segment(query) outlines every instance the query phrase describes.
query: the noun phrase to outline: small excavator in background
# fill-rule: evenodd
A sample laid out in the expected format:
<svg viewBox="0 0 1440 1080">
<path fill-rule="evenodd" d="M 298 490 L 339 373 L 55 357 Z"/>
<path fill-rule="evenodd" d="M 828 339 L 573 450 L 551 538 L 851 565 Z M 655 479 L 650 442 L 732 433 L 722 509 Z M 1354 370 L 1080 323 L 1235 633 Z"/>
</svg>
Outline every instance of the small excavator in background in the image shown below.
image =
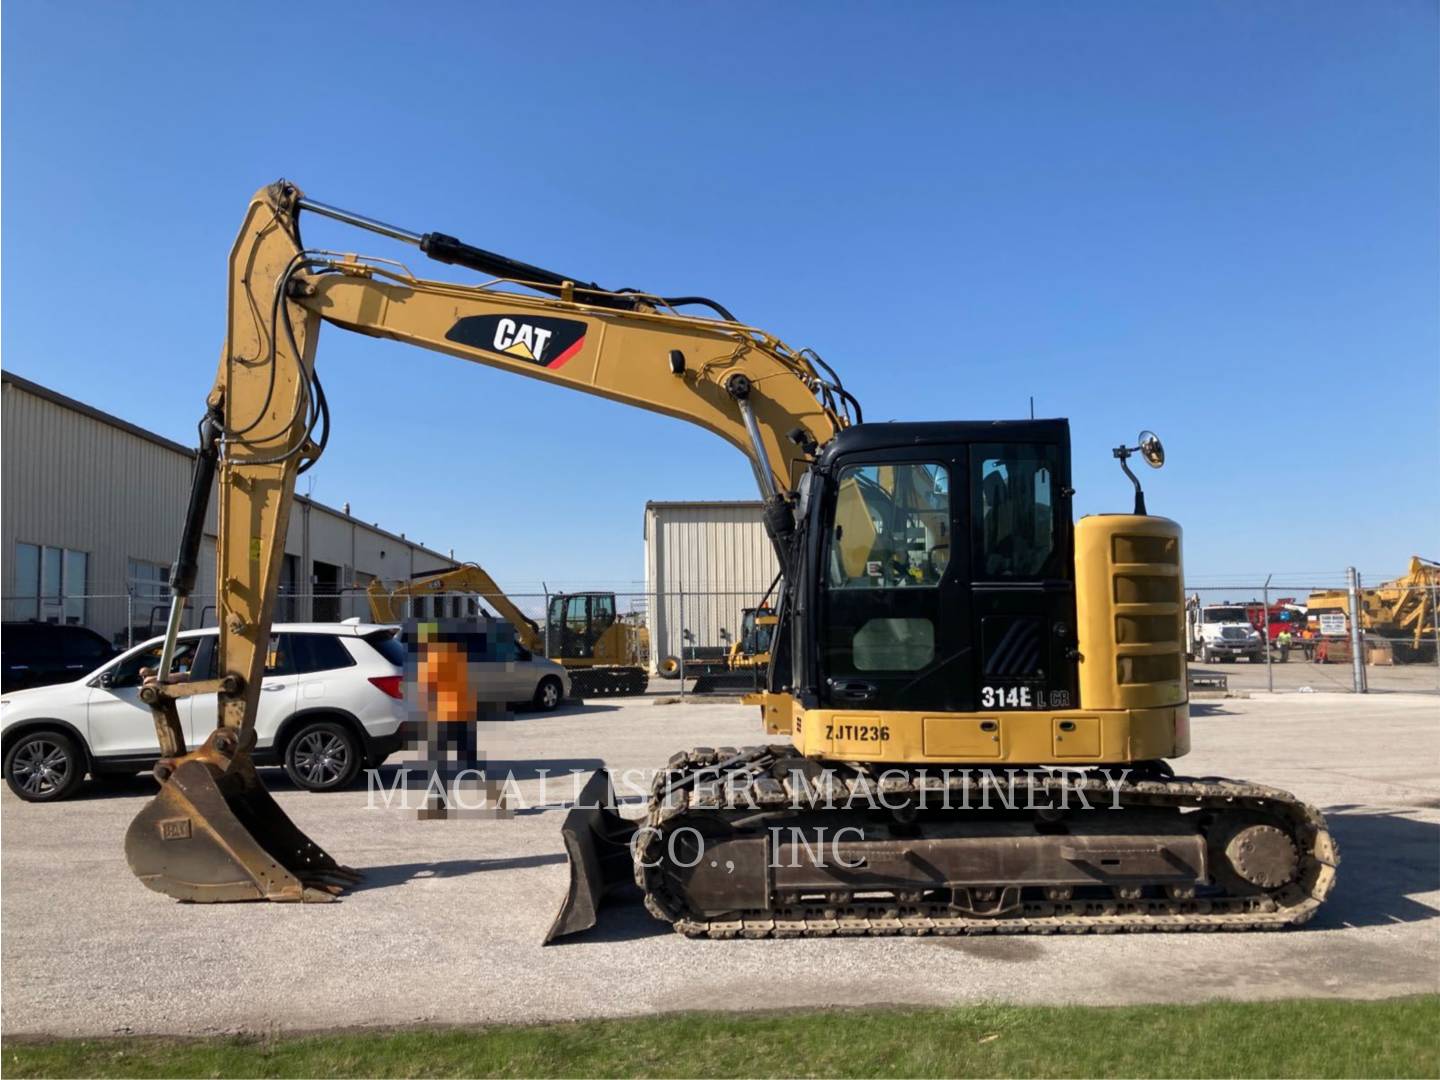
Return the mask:
<svg viewBox="0 0 1440 1080">
<path fill-rule="evenodd" d="M 372 619 L 377 622 L 397 622 L 411 615 L 442 616 L 432 599 L 467 593 L 490 607 L 514 626 L 518 643 L 529 651 L 556 660 L 569 671 L 573 695 L 580 698 L 644 694 L 648 684 L 648 634 L 644 627 L 629 622 L 616 614 L 616 598 L 614 592 L 577 592 L 550 595 L 545 627 L 521 610 L 478 563 L 469 562 L 449 569 L 424 574 L 390 585 L 373 579 L 366 588 Z M 429 611 L 415 611 L 417 598 L 431 599 Z"/>
<path fill-rule="evenodd" d="M 572 876 L 550 939 L 591 927 L 611 885 L 638 883 L 648 911 L 688 936 L 732 937 L 1274 929 L 1308 921 L 1333 887 L 1339 856 L 1322 814 L 1287 792 L 1249 782 L 1177 776 L 1167 761 L 1189 751 L 1180 525 L 1148 512 L 1129 455 L 1159 468 L 1164 450 L 1151 434 L 1112 452 L 1135 487 L 1134 511 L 1073 518 L 1069 422 L 1059 419 L 863 423 L 859 402 L 814 350 L 793 348 L 706 298 L 610 289 L 476 248 L 442 232 L 417 233 L 315 201 L 284 180 L 254 195 L 230 253 L 226 335 L 204 416 L 158 672 L 140 688 L 160 736 L 159 791 L 130 824 L 124 845 L 131 870 L 150 889 L 184 901 L 328 901 L 361 878 L 305 835 L 266 792 L 254 767 L 255 718 L 296 479 L 324 453 L 331 414 L 315 358 L 321 324 L 420 347 L 690 421 L 715 433 L 745 454 L 764 499 L 764 521 L 783 572 L 759 721 L 773 742 L 660 755 L 643 823 L 619 816 L 607 772 L 593 774 L 560 829 Z M 217 492 L 218 677 L 194 682 L 172 675 L 177 635 L 191 593 L 212 489 Z M 301 241 L 301 215 L 320 215 L 418 247 L 427 257 L 481 274 L 474 285 L 423 279 L 394 261 L 315 249 Z M 199 748 L 187 751 L 176 700 L 215 693 L 218 725 Z M 864 315 L 863 297 L 846 297 L 847 313 Z M 923 372 L 895 382 L 923 388 Z M 916 311 L 941 326 L 946 312 Z M 215 941 L 236 938 L 222 920 Z"/>
</svg>

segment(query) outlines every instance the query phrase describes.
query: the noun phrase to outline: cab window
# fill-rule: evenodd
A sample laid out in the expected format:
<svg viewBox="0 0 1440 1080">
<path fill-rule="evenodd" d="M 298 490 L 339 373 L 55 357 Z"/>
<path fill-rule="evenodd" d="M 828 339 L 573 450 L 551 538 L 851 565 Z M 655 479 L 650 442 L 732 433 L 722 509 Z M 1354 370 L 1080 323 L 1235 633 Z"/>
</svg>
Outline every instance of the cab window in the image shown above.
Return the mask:
<svg viewBox="0 0 1440 1080">
<path fill-rule="evenodd" d="M 978 445 L 972 449 L 972 503 L 977 532 L 975 573 L 979 580 L 1027 579 L 1058 576 L 1056 499 L 1058 490 L 1055 467 L 1056 449 L 1048 446 L 1018 444 L 1014 445 Z"/>
<path fill-rule="evenodd" d="M 829 615 L 824 641 L 826 670 L 835 675 L 906 675 L 930 668 L 936 659 L 941 584 L 950 562 L 952 521 L 950 473 L 946 465 L 931 462 L 865 463 L 843 467 L 838 474 L 834 516 L 829 529 L 826 570 Z"/>
<path fill-rule="evenodd" d="M 935 655 L 935 625 L 931 619 L 882 617 L 869 619 L 851 637 L 851 651 L 854 668 L 860 672 L 913 672 L 922 670 L 933 662 Z"/>
<path fill-rule="evenodd" d="M 613 596 L 595 595 L 591 599 L 592 632 L 597 633 L 609 628 L 615 621 L 615 600 Z"/>
<path fill-rule="evenodd" d="M 586 633 L 588 624 L 587 597 L 583 595 L 569 597 L 566 612 L 567 627 L 573 632 L 581 634 Z"/>
<path fill-rule="evenodd" d="M 839 474 L 835 518 L 831 527 L 828 584 L 830 589 L 882 589 L 938 586 L 951 554 L 949 476 L 945 465 L 929 463 L 871 464 L 844 467 Z"/>
</svg>

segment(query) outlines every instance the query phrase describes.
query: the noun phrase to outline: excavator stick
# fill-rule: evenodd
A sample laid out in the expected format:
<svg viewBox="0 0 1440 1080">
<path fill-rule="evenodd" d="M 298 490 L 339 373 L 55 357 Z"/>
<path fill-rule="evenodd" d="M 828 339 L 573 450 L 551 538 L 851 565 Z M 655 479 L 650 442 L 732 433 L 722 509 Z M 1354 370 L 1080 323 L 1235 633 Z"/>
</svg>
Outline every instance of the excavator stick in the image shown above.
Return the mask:
<svg viewBox="0 0 1440 1080">
<path fill-rule="evenodd" d="M 286 902 L 326 902 L 361 878 L 357 872 L 339 864 L 294 824 L 260 783 L 248 751 L 233 754 L 234 732 L 219 728 L 199 750 L 156 768 L 166 775 L 160 791 L 131 823 L 125 841 L 126 858 L 133 872 L 148 888 L 179 900 L 204 903 L 263 900 Z"/>
<path fill-rule="evenodd" d="M 543 943 L 547 945 L 562 937 L 582 932 L 595 927 L 601 905 L 616 893 L 635 887 L 631 840 L 638 826 L 616 812 L 614 792 L 607 770 L 596 771 L 585 784 L 561 827 L 570 871 L 568 891 Z"/>
<path fill-rule="evenodd" d="M 318 430 L 328 412 L 313 363 L 319 317 L 293 305 L 293 280 L 301 257 L 293 186 L 281 183 L 256 194 L 231 254 L 226 340 L 214 388 L 208 396 L 179 550 L 170 575 L 172 606 L 158 667 L 141 688 L 140 699 L 152 707 L 161 751 L 155 774 L 162 787 L 131 824 L 126 837 L 127 862 L 148 888 L 186 902 L 327 901 L 360 879 L 357 873 L 339 864 L 300 830 L 265 790 L 253 765 L 254 720 L 271 638 L 270 630 L 296 476 L 318 458 L 325 438 Z M 194 592 L 212 488 L 219 493 L 215 519 L 217 612 L 216 679 L 197 682 L 172 667 L 187 600 Z M 179 698 L 215 694 L 217 726 L 200 748 L 187 752 L 174 704 Z"/>
</svg>

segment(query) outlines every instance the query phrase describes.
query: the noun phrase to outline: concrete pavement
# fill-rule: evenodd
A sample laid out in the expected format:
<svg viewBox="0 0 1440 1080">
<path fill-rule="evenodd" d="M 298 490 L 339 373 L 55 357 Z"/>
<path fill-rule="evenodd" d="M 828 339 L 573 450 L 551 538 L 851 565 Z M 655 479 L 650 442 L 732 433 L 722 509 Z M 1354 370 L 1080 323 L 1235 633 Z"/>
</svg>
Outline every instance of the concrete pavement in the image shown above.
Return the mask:
<svg viewBox="0 0 1440 1080">
<path fill-rule="evenodd" d="M 367 872 L 363 887 L 330 905 L 182 905 L 148 892 L 130 876 L 121 853 L 124 830 L 154 785 L 149 780 L 90 787 L 74 802 L 40 807 L 0 794 L 2 1033 L 84 1034 L 249 1032 L 418 1023 L 476 1024 L 635 1014 L 673 1010 L 986 1001 L 1116 1003 L 1297 996 L 1375 997 L 1440 990 L 1440 712 L 1433 695 L 1286 695 L 1195 702 L 1192 752 L 1179 771 L 1251 779 L 1287 788 L 1326 811 L 1344 856 L 1336 891 L 1309 927 L 1282 933 L 710 942 L 684 940 L 634 906 L 607 909 L 597 930 L 557 947 L 538 946 L 565 889 L 567 872 L 558 831 L 570 782 L 549 781 L 548 803 L 506 821 L 419 822 L 399 809 L 368 809 L 365 789 L 316 796 L 292 790 L 275 769 L 265 775 L 287 813 L 338 858 Z M 681 747 L 763 742 L 753 708 L 721 704 L 661 705 L 609 702 L 490 726 L 491 761 L 512 766 L 526 800 L 544 802 L 539 770 L 650 769 Z"/>
</svg>

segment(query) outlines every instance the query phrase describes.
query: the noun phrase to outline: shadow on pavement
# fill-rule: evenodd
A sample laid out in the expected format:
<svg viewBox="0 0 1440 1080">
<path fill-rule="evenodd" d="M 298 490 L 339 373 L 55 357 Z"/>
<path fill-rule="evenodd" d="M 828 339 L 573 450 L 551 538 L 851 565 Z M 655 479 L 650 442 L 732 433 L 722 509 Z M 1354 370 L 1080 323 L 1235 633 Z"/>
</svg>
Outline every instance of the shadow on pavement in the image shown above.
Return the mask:
<svg viewBox="0 0 1440 1080">
<path fill-rule="evenodd" d="M 580 774 L 586 780 L 594 770 L 605 768 L 605 760 L 597 758 L 557 758 L 531 760 L 487 759 L 482 764 L 487 777 L 502 782 L 508 778 L 518 782 L 539 779 L 543 776 L 548 784 L 554 786 L 556 798 L 564 798 L 571 794 L 572 788 L 579 792 L 571 774 Z M 401 769 L 409 768 L 414 783 L 424 786 L 419 761 L 395 761 L 387 764 L 376 770 L 377 784 L 393 788 Z M 271 790 L 298 790 L 282 771 L 271 784 L 272 776 L 262 774 L 262 778 Z M 363 790 L 367 786 L 363 772 L 354 787 Z"/>
<path fill-rule="evenodd" d="M 621 704 L 613 704 L 575 699 L 568 699 L 550 713 L 545 713 L 534 710 L 526 710 L 532 714 L 548 717 L 577 716 L 605 712 L 619 711 L 630 699 L 622 699 Z"/>
<path fill-rule="evenodd" d="M 606 900 L 599 910 L 596 926 L 589 930 L 559 939 L 551 944 L 558 947 L 614 942 L 624 942 L 676 933 L 671 925 L 652 916 L 643 905 L 639 888 L 627 885 L 623 891 Z"/>
<path fill-rule="evenodd" d="M 1189 712 L 1192 717 L 1198 716 L 1233 715 L 1233 710 L 1227 708 L 1220 704 L 1192 700 L 1189 704 Z"/>
<path fill-rule="evenodd" d="M 566 862 L 565 854 L 553 853 L 529 856 L 493 859 L 455 860 L 362 867 L 356 867 L 364 876 L 361 882 L 348 891 L 355 893 L 396 886 L 418 878 L 453 878 L 480 872 L 503 871 L 528 868 Z"/>
<path fill-rule="evenodd" d="M 594 770 L 605 767 L 605 760 L 597 758 L 558 758 L 547 760 L 488 760 L 484 766 L 487 774 L 502 782 L 508 775 L 515 783 L 539 779 L 543 774 L 558 806 L 571 802 L 578 787 L 571 774 L 578 774 L 587 779 Z M 147 796 L 155 794 L 160 787 L 148 771 L 131 774 L 106 774 L 90 780 L 66 801 Z M 273 793 L 304 792 L 280 766 L 261 766 L 256 769 L 267 790 Z M 376 784 L 388 789 L 395 787 L 400 769 L 410 766 L 418 778 L 417 762 L 393 761 L 376 770 Z M 330 792 L 314 793 L 321 796 L 367 791 L 367 773 L 363 769 L 351 785 Z"/>
<path fill-rule="evenodd" d="M 1324 812 L 1342 856 L 1334 889 L 1309 925 L 1316 928 L 1362 927 L 1428 920 L 1440 915 L 1436 908 L 1410 898 L 1414 895 L 1440 890 L 1440 822 L 1421 820 L 1407 812 L 1370 811 L 1350 804 L 1328 808 Z"/>
</svg>

